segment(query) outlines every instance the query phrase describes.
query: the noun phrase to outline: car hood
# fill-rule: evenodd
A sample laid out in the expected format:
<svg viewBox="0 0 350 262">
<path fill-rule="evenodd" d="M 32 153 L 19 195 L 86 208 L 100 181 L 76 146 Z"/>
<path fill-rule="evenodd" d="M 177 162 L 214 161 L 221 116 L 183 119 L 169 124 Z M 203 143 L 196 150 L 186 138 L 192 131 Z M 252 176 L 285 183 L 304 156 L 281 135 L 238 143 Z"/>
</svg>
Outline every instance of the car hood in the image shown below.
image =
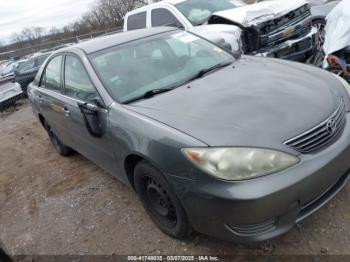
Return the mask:
<svg viewBox="0 0 350 262">
<path fill-rule="evenodd" d="M 129 109 L 179 130 L 211 146 L 250 146 L 267 147 L 289 151 L 282 143 L 312 128 L 326 119 L 336 110 L 341 100 L 340 83 L 329 73 L 312 67 L 280 60 L 244 56 L 232 66 L 227 67 L 198 80 L 167 93 L 125 106 Z"/>
<path fill-rule="evenodd" d="M 286 0 L 268 0 L 261 2 L 257 3 L 243 6 L 214 13 L 213 16 L 221 17 L 225 19 L 242 25 L 247 27 L 271 20 L 277 18 L 286 14 L 308 3 L 304 0 L 292 0 L 294 1 Z"/>
<path fill-rule="evenodd" d="M 231 50 L 234 51 L 240 51 L 240 39 L 242 30 L 238 27 L 233 25 L 219 24 L 205 24 L 207 25 L 202 25 L 191 28 L 190 31 L 195 34 L 207 39 L 213 42 L 218 44 L 218 40 L 222 39 L 223 40 L 227 43 L 231 45 Z"/>
</svg>

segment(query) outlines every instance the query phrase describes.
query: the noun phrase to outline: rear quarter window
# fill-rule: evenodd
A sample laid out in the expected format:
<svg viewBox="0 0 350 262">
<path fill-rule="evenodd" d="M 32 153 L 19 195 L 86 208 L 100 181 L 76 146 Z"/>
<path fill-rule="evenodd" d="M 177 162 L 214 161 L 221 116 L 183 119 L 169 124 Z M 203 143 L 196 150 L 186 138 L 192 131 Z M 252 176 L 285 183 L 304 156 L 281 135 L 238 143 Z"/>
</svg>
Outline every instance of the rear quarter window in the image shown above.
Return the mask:
<svg viewBox="0 0 350 262">
<path fill-rule="evenodd" d="M 129 16 L 127 20 L 127 30 L 133 30 L 146 28 L 146 16 L 147 16 L 146 12 L 143 12 L 135 14 Z"/>
</svg>

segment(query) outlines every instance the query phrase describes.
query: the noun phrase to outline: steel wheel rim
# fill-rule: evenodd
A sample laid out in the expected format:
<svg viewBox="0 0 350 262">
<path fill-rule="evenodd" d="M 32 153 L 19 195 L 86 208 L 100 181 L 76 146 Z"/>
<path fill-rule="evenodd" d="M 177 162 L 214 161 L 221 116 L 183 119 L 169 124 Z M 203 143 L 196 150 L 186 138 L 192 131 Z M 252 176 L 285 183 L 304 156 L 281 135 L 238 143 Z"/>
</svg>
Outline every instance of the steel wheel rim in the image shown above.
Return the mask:
<svg viewBox="0 0 350 262">
<path fill-rule="evenodd" d="M 147 198 L 148 205 L 151 210 L 152 214 L 155 215 L 160 222 L 170 228 L 176 227 L 177 221 L 177 215 L 175 207 L 166 190 L 162 186 L 161 184 L 151 177 L 147 177 L 145 181 L 145 187 Z"/>
</svg>

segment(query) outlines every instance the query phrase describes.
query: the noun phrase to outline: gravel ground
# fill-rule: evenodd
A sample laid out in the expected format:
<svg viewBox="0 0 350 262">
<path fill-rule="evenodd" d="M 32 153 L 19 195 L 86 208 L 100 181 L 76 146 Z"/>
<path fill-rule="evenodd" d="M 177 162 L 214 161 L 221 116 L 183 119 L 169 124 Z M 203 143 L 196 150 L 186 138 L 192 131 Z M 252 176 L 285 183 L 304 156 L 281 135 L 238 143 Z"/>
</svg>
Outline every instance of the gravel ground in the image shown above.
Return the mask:
<svg viewBox="0 0 350 262">
<path fill-rule="evenodd" d="M 0 238 L 12 255 L 59 255 L 66 254 L 75 255 L 82 254 L 109 255 L 113 254 L 122 255 L 130 254 L 153 255 L 163 254 L 220 255 L 253 255 L 257 254 L 278 255 L 318 255 L 327 254 L 350 255 L 350 207 L 349 202 L 350 184 L 325 207 L 282 237 L 266 242 L 248 245 L 240 245 L 222 241 L 198 234 L 185 242 L 172 239 L 161 233 L 151 221 L 143 209 L 135 193 L 130 190 L 117 180 L 83 157 L 77 154 L 67 158 L 59 157 L 51 146 L 46 134 L 34 117 L 28 101 L 22 100 L 17 108 L 0 114 Z"/>
</svg>

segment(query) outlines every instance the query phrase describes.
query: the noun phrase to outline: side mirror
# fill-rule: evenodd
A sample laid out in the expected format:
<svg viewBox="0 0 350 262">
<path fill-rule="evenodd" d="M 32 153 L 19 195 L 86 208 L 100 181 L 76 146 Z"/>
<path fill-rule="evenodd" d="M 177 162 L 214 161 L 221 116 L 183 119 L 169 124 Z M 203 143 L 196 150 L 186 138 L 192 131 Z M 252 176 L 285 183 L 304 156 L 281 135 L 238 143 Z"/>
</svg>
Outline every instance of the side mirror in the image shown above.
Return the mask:
<svg viewBox="0 0 350 262">
<path fill-rule="evenodd" d="M 86 103 L 78 105 L 81 112 L 83 116 L 84 122 L 88 131 L 93 137 L 97 137 L 98 138 L 102 137 L 104 132 L 103 131 L 102 124 L 100 120 L 99 113 L 99 109 L 97 106 Z"/>
<path fill-rule="evenodd" d="M 92 103 L 93 104 L 100 108 L 105 109 L 106 109 L 106 107 L 103 101 L 100 97 L 97 97 L 95 98 L 91 101 Z"/>
</svg>

